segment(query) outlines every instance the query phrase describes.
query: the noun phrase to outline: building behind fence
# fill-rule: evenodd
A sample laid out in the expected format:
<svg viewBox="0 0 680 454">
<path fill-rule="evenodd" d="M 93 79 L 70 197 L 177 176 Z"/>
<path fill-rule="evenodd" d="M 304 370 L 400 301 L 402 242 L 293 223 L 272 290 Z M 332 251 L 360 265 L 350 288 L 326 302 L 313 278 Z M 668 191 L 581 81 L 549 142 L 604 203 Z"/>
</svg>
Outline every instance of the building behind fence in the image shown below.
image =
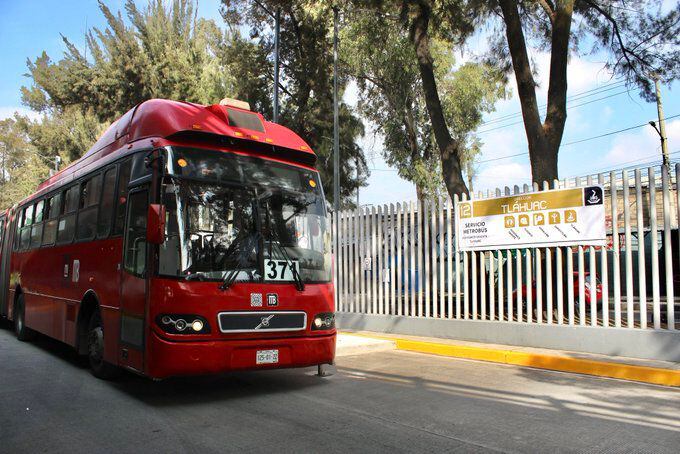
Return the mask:
<svg viewBox="0 0 680 454">
<path fill-rule="evenodd" d="M 680 294 L 680 262 L 678 257 L 680 202 L 677 184 L 680 176 L 680 164 L 669 171 L 662 167 L 618 171 L 544 184 L 541 190 L 602 184 L 604 188 L 608 245 L 604 247 L 561 247 L 464 252 L 458 251 L 455 235 L 455 201 L 445 198 L 367 207 L 335 214 L 333 219 L 338 233 L 334 241 L 336 264 L 336 302 L 340 321 L 360 329 L 367 320 L 381 320 L 372 316 L 387 316 L 393 326 L 407 326 L 417 320 L 483 321 L 492 323 L 473 325 L 478 330 L 495 330 L 507 332 L 509 326 L 530 325 L 599 329 L 622 328 L 650 332 L 680 333 L 680 301 L 674 297 Z M 476 199 L 538 191 L 538 186 L 515 187 L 472 195 Z M 680 359 L 680 335 L 671 355 L 653 355 Z M 595 331 L 571 330 L 569 336 L 591 335 Z M 459 337 L 454 324 L 447 327 L 447 337 Z M 491 337 L 500 343 L 516 343 L 516 337 L 505 338 Z M 630 356 L 651 356 L 628 349 Z M 553 331 L 562 336 L 566 331 Z M 545 346 L 537 340 L 532 343 Z"/>
</svg>

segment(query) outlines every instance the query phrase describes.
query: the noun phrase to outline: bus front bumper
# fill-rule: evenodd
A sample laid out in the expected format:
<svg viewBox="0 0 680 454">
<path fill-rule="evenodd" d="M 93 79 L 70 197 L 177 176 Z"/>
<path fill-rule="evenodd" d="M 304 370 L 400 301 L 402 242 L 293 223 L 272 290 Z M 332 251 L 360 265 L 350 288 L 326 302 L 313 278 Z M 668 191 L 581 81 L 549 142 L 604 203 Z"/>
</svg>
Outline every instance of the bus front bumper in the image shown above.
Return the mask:
<svg viewBox="0 0 680 454">
<path fill-rule="evenodd" d="M 308 367 L 320 364 L 332 364 L 335 356 L 336 334 L 290 338 L 241 340 L 225 340 L 190 342 L 179 342 L 164 340 L 152 331 L 149 337 L 146 366 L 146 375 L 157 380 L 173 376 L 214 374 L 237 370 L 248 370 L 282 368 Z M 278 350 L 278 363 L 256 364 L 257 351 Z"/>
</svg>

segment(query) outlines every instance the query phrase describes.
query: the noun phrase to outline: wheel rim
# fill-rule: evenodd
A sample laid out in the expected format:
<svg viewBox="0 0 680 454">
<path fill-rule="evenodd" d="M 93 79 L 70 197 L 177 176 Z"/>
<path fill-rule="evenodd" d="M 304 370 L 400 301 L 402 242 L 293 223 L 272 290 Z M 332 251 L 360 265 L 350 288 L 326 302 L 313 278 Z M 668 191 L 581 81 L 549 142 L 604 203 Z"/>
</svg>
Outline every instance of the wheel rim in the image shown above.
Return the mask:
<svg viewBox="0 0 680 454">
<path fill-rule="evenodd" d="M 103 360 L 103 351 L 104 347 L 103 336 L 103 331 L 101 327 L 96 327 L 91 330 L 88 339 L 88 351 L 91 364 L 96 365 L 100 365 Z"/>
</svg>

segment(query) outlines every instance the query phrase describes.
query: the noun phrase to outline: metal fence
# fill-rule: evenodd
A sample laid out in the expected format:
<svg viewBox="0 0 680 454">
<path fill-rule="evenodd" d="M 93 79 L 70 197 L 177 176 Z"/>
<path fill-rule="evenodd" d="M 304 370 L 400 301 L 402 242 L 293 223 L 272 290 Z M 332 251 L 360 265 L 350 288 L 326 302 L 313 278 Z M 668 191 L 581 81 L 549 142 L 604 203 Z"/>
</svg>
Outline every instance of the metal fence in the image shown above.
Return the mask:
<svg viewBox="0 0 680 454">
<path fill-rule="evenodd" d="M 553 325 L 630 328 L 642 330 L 676 330 L 680 325 L 679 285 L 680 265 L 678 256 L 680 200 L 677 184 L 680 177 L 680 164 L 670 170 L 660 167 L 616 171 L 544 184 L 542 189 L 576 187 L 598 183 L 604 185 L 608 247 L 562 247 L 464 252 L 458 251 L 455 235 L 454 201 L 444 198 L 366 207 L 334 214 L 333 221 L 338 233 L 334 239 L 336 275 L 336 306 L 339 312 L 414 317 Z M 517 187 L 472 195 L 476 199 L 538 191 L 538 185 Z"/>
</svg>

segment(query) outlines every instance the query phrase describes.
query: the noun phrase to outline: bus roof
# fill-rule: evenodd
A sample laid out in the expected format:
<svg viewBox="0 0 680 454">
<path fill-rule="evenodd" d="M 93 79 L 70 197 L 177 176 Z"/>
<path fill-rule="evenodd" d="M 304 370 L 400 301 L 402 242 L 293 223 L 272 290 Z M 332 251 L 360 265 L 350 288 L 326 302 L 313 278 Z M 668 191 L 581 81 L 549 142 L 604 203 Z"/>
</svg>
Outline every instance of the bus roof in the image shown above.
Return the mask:
<svg viewBox="0 0 680 454">
<path fill-rule="evenodd" d="M 137 105 L 111 124 L 92 147 L 79 159 L 39 185 L 37 193 L 85 169 L 92 169 L 94 163 L 127 145 L 125 154 L 139 143 L 140 147 L 148 147 L 149 140 L 166 139 L 175 142 L 187 141 L 192 142 L 218 141 L 225 138 L 241 143 L 249 143 L 271 151 L 270 156 L 280 155 L 282 159 L 299 160 L 307 164 L 315 162 L 316 157 L 308 144 L 292 131 L 285 127 L 265 120 L 261 114 L 230 105 L 204 105 L 160 99 L 152 99 Z"/>
</svg>

